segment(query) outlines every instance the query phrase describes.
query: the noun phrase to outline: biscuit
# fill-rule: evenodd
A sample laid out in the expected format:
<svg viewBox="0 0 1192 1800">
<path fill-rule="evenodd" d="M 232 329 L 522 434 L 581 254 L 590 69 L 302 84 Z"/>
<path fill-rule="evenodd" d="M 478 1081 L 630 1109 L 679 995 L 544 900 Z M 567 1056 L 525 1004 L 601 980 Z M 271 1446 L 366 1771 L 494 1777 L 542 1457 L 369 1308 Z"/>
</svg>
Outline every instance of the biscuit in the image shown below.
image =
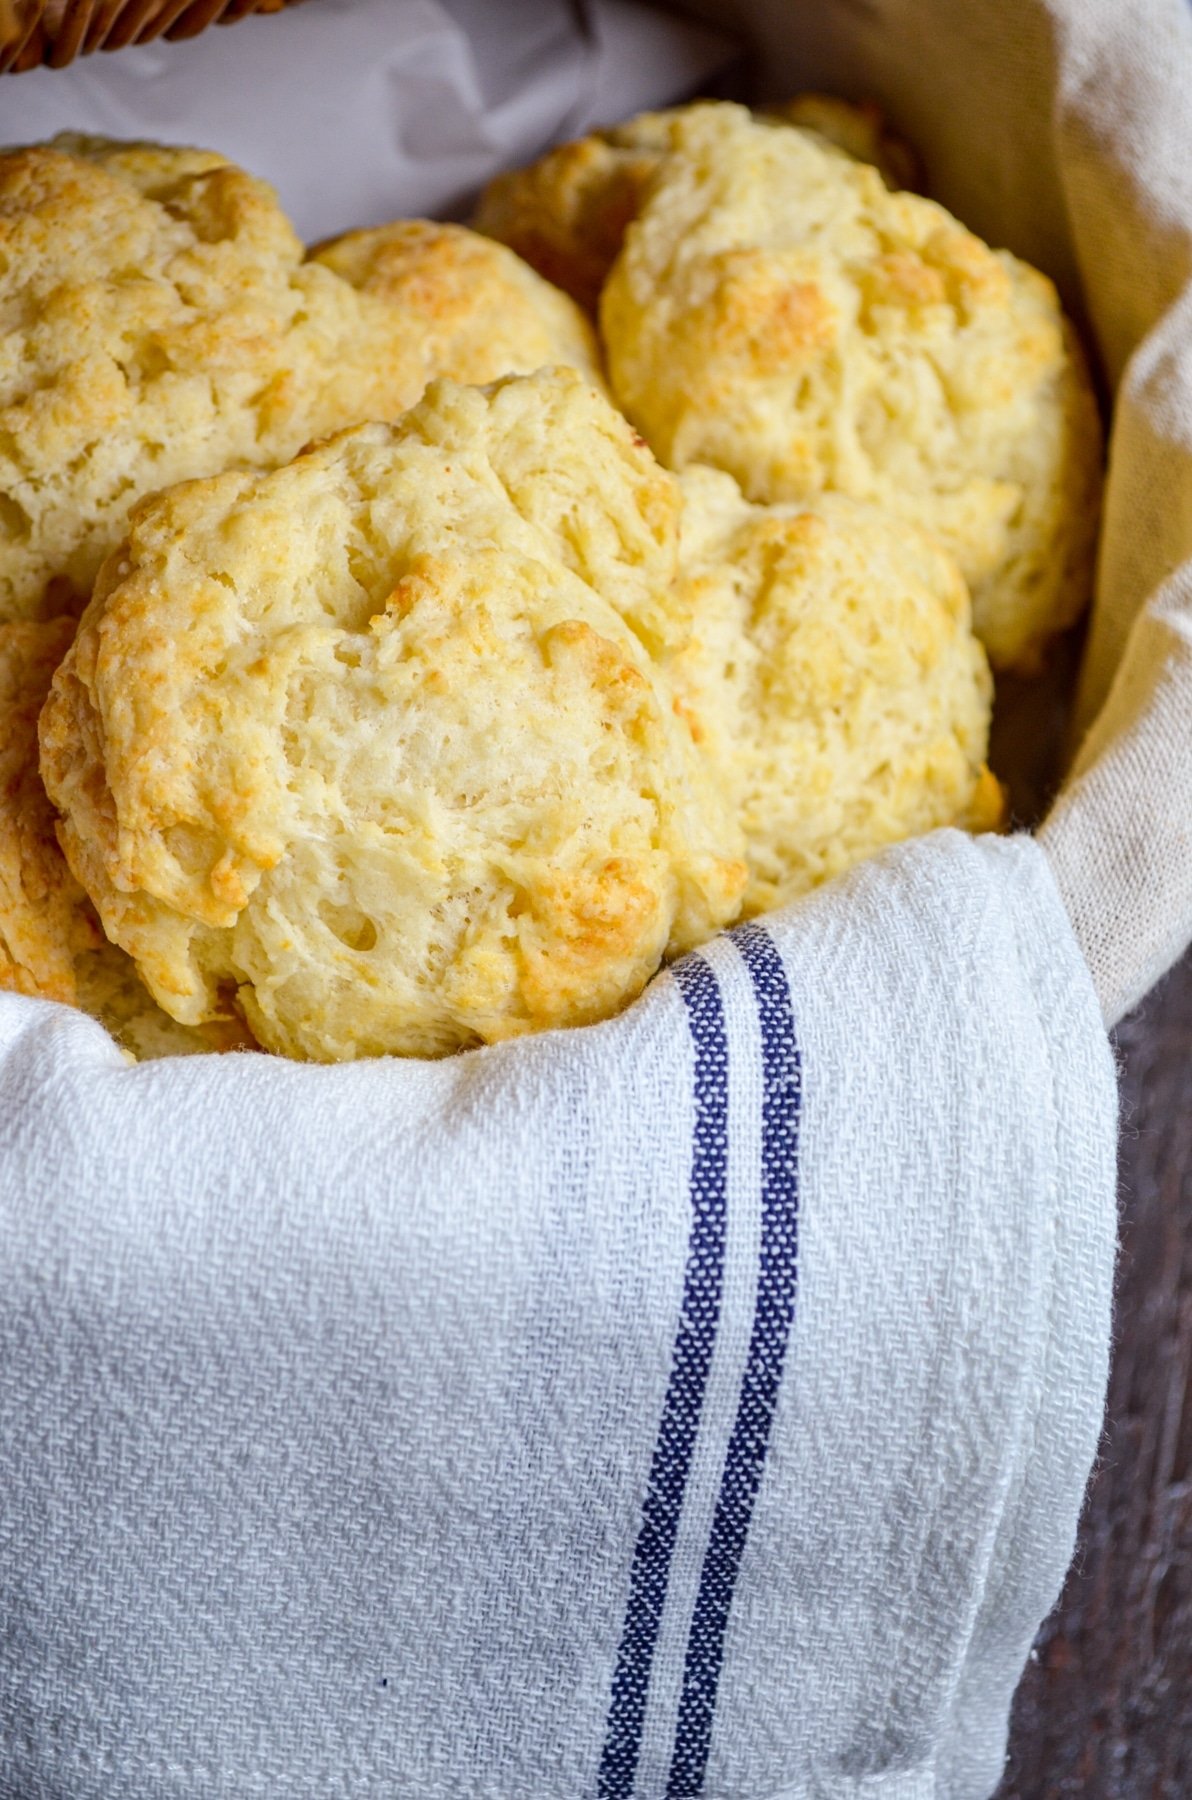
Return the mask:
<svg viewBox="0 0 1192 1800">
<path fill-rule="evenodd" d="M 75 622 L 68 617 L 45 622 L 23 621 L 0 625 L 0 988 L 71 1004 L 76 1003 L 75 958 L 98 947 L 103 939 L 86 896 L 69 871 L 54 834 L 55 816 L 38 774 L 37 720 L 53 675 L 74 636 Z"/>
<path fill-rule="evenodd" d="M 127 541 L 107 562 L 41 718 L 42 773 L 64 820 L 61 840 L 110 937 L 129 950 L 158 1002 L 188 1025 L 228 1016 L 234 1000 L 267 1048 L 322 1062 L 388 1053 L 428 1054 L 607 1016 L 640 990 L 665 954 L 701 942 L 735 914 L 746 876 L 735 824 L 643 639 L 671 607 L 649 591 L 674 577 L 679 492 L 608 404 L 571 370 L 552 370 L 479 389 L 438 382 L 402 421 L 349 430 L 271 474 L 233 473 L 176 487 L 137 506 Z"/>
<path fill-rule="evenodd" d="M 625 122 L 556 147 L 528 166 L 498 175 L 482 193 L 473 222 L 477 230 L 511 247 L 541 275 L 574 298 L 587 311 L 595 314 L 601 289 L 621 246 L 627 226 L 637 215 L 654 178 L 673 145 L 675 130 L 690 107 L 639 114 Z M 885 179 L 910 183 L 915 163 L 907 148 L 887 132 L 876 107 L 856 106 L 823 95 L 807 94 L 767 109 L 765 116 L 817 133 L 822 143 L 879 165 Z"/>
<path fill-rule="evenodd" d="M 570 365 L 601 386 L 600 356 L 594 329 L 572 299 L 545 280 L 509 248 L 462 226 L 419 220 L 409 220 L 346 234 L 313 250 L 312 257 L 362 292 L 386 299 L 418 326 L 417 340 L 423 357 L 423 384 L 441 376 L 466 384 L 482 384 L 508 373 L 530 373 L 546 365 Z"/>
<path fill-rule="evenodd" d="M 104 940 L 92 907 L 67 866 L 55 836 L 55 816 L 38 773 L 37 722 L 54 671 L 74 636 L 75 620 L 63 618 L 45 622 L 21 621 L 0 625 L 0 989 L 77 1006 L 99 1019 L 122 1046 L 140 1059 L 223 1047 L 172 1020 L 152 1002 L 128 957 Z"/>
<path fill-rule="evenodd" d="M 996 666 L 1030 666 L 1047 637 L 1073 622 L 1088 598 L 1097 519 L 1102 438 L 1087 373 L 1050 281 L 1008 253 L 992 251 L 935 203 L 914 194 L 889 192 L 873 169 L 824 150 L 809 134 L 760 123 L 741 107 L 719 104 L 690 108 L 602 293 L 601 320 L 613 392 L 663 462 L 676 469 L 696 461 L 726 469 L 756 501 L 799 499 L 830 489 L 878 505 L 934 532 L 954 554 L 971 589 L 975 626 Z"/>
<path fill-rule="evenodd" d="M 77 1006 L 101 1023 L 129 1059 L 139 1063 L 177 1057 L 258 1048 L 241 1019 L 206 1023 L 194 1029 L 178 1022 L 156 1004 L 141 980 L 130 956 L 105 940 L 98 951 L 81 956 L 76 964 Z"/>
<path fill-rule="evenodd" d="M 877 169 L 887 187 L 894 189 L 920 189 L 924 175 L 914 149 L 889 128 L 881 109 L 871 101 L 847 102 L 833 95 L 807 91 L 787 101 L 772 103 L 758 110 L 760 117 L 773 119 L 815 133 L 823 143 Z"/>
<path fill-rule="evenodd" d="M 791 900 L 886 845 L 949 824 L 987 830 L 1000 823 L 1001 791 L 984 765 L 992 688 L 985 656 L 971 631 L 968 595 L 954 561 L 929 535 L 874 508 L 834 495 L 804 505 L 753 506 L 727 474 L 693 465 L 681 478 L 685 500 L 682 559 L 695 625 L 692 642 L 678 657 L 674 678 L 689 722 L 740 813 L 751 876 L 744 909 L 754 914 Z"/>
<path fill-rule="evenodd" d="M 102 557 L 119 541 L 137 497 L 172 482 L 237 466 L 274 466 L 315 437 L 372 416 L 396 415 L 422 392 L 422 355 L 383 300 L 357 291 L 320 263 L 310 263 L 270 188 L 212 153 L 64 135 L 49 144 L 0 154 L 0 620 L 69 612 L 85 600 Z"/>
</svg>

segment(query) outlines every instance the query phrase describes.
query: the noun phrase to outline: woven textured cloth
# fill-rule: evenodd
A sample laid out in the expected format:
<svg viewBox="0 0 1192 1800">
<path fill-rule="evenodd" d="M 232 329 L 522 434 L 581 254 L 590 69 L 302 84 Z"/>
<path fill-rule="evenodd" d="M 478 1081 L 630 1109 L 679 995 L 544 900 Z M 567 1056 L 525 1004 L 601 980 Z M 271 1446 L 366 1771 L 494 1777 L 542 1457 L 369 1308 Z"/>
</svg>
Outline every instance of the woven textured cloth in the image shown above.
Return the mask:
<svg viewBox="0 0 1192 1800">
<path fill-rule="evenodd" d="M 0 996 L 0 1343 L 3 1507 L 0 1513 L 0 1792 L 26 1800 L 358 1796 L 757 1800 L 777 1794 L 980 1800 L 999 1779 L 1010 1696 L 1036 1629 L 1061 1585 L 1102 1414 L 1113 1252 L 1114 1078 L 1094 994 L 1039 847 L 944 834 L 893 853 L 826 893 L 689 958 L 617 1021 L 445 1060 L 312 1069 L 248 1054 L 128 1067 L 95 1023 L 50 1004 Z"/>
</svg>

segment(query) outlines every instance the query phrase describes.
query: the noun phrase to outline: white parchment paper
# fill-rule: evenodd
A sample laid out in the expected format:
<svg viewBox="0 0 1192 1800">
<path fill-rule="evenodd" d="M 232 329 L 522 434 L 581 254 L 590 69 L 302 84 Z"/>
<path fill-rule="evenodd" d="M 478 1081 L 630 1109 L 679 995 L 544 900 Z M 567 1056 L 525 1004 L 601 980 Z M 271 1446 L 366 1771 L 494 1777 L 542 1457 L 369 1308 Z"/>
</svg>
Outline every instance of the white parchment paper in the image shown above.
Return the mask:
<svg viewBox="0 0 1192 1800">
<path fill-rule="evenodd" d="M 532 0 L 309 0 L 280 15 L 256 18 L 179 43 L 160 43 L 82 59 L 66 70 L 38 70 L 0 81 L 0 142 L 37 141 L 65 129 L 213 147 L 275 184 L 300 233 L 308 240 L 405 215 L 450 214 L 466 207 L 478 186 L 501 168 L 530 158 L 549 143 L 598 123 L 694 92 L 729 65 L 738 54 L 731 38 L 628 0 Z"/>
</svg>

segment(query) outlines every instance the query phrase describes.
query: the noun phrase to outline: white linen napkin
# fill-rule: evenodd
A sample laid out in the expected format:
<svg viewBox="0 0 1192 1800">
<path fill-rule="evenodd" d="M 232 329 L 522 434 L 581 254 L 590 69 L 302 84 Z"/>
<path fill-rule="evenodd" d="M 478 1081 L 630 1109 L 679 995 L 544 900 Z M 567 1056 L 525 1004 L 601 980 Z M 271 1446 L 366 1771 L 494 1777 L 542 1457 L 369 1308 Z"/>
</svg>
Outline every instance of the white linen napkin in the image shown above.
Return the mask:
<svg viewBox="0 0 1192 1800">
<path fill-rule="evenodd" d="M 1102 1414 L 1114 1235 L 1114 1074 L 1095 995 L 1044 856 L 1033 842 L 940 834 L 890 853 L 823 892 L 686 960 L 616 1021 L 427 1063 L 391 1060 L 324 1069 L 246 1053 L 129 1067 L 96 1023 L 57 1006 L 0 995 L 0 1792 L 27 1800 L 375 1796 L 438 1800 L 708 1796 L 710 1800 L 980 1800 L 998 1782 L 1010 1696 L 1035 1631 L 1061 1585 Z"/>
</svg>

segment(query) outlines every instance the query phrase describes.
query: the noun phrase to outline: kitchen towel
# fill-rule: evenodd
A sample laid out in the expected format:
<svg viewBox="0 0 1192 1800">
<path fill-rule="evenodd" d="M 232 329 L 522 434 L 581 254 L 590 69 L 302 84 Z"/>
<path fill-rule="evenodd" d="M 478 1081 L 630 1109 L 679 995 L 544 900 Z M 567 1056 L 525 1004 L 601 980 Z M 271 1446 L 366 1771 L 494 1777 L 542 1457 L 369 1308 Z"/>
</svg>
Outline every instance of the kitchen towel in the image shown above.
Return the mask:
<svg viewBox="0 0 1192 1800">
<path fill-rule="evenodd" d="M 617 1020 L 430 1062 L 304 1067 L 249 1053 L 129 1066 L 95 1022 L 52 1004 L 0 995 L 0 1787 L 7 1800 L 407 1797 L 411 1800 L 768 1800 L 984 1800 L 999 1780 L 1011 1690 L 1066 1569 L 1104 1398 L 1114 1234 L 1114 1074 L 1093 988 L 1044 856 L 1035 842 L 941 834 L 889 853 L 794 908 L 733 932 L 662 976 Z"/>
</svg>

